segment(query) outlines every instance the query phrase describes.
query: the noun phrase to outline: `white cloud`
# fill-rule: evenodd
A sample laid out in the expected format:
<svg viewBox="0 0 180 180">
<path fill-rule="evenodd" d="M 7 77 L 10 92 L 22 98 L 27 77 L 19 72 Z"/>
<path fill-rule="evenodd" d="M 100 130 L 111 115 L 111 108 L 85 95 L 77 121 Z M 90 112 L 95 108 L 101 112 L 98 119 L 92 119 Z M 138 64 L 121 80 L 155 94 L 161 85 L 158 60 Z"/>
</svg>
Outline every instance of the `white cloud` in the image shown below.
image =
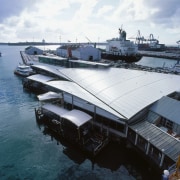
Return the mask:
<svg viewBox="0 0 180 180">
<path fill-rule="evenodd" d="M 104 5 L 106 6 L 102 6 L 99 10 L 96 15 L 98 16 L 96 17 L 100 17 L 107 16 L 110 14 L 108 13 L 112 13 L 110 11 L 114 9 L 114 7 L 110 5 Z"/>
<path fill-rule="evenodd" d="M 59 0 L 44 0 L 40 1 L 34 0 L 29 0 L 22 1 L 21 6 L 9 8 L 8 4 L 12 1 L 7 0 L 1 4 L 0 10 L 6 7 L 7 11 L 3 11 L 0 21 L 1 32 L 0 35 L 0 42 L 19 41 L 30 41 L 33 39 L 39 41 L 45 39 L 46 41 L 57 42 L 61 39 L 61 42 L 69 40 L 78 42 L 87 41 L 87 37 L 92 41 L 104 41 L 107 39 L 118 36 L 118 29 L 122 24 L 127 33 L 127 37 L 136 36 L 138 30 L 142 31 L 142 35 L 147 36 L 152 33 L 156 36 L 159 36 L 160 43 L 174 43 L 180 39 L 180 26 L 179 21 L 180 9 L 179 0 L 167 0 L 162 2 L 161 0 L 153 0 L 149 1 L 143 0 L 116 0 L 111 2 L 107 0 L 69 0 L 65 1 Z"/>
</svg>

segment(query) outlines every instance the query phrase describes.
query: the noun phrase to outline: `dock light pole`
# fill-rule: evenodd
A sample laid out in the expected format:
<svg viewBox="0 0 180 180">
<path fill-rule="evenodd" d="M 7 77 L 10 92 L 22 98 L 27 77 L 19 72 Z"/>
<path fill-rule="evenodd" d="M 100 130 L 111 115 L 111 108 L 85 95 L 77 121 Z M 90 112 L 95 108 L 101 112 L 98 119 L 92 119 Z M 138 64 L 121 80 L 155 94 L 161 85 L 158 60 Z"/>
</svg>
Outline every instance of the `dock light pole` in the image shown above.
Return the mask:
<svg viewBox="0 0 180 180">
<path fill-rule="evenodd" d="M 60 46 L 61 44 L 61 34 L 59 38 L 60 42 Z"/>
<path fill-rule="evenodd" d="M 98 36 L 98 49 L 99 47 L 99 42 L 100 38 Z"/>
<path fill-rule="evenodd" d="M 160 166 L 161 168 L 164 160 L 165 154 L 164 153 L 164 149 L 160 150 L 162 151 L 162 154 L 160 164 Z"/>
</svg>

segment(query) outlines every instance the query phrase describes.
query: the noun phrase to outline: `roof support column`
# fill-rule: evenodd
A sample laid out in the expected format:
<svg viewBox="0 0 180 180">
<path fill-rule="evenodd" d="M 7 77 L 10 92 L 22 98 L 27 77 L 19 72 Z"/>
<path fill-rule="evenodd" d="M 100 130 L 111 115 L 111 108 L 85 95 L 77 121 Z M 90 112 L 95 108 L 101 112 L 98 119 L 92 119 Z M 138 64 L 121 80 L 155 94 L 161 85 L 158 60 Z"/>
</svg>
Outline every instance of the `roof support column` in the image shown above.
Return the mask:
<svg viewBox="0 0 180 180">
<path fill-rule="evenodd" d="M 96 106 L 94 104 L 94 120 L 96 120 Z"/>
<path fill-rule="evenodd" d="M 128 132 L 128 126 L 129 125 L 125 124 L 125 134 L 127 138 Z"/>
<path fill-rule="evenodd" d="M 136 136 L 135 141 L 135 145 L 137 145 L 138 135 L 137 133 L 138 131 L 136 128 Z"/>
<path fill-rule="evenodd" d="M 149 137 L 147 140 L 148 140 L 147 143 L 148 143 L 147 145 L 146 152 L 146 156 L 149 152 L 150 144 L 149 140 L 150 141 Z"/>
<path fill-rule="evenodd" d="M 92 122 L 93 122 L 92 126 L 94 126 L 94 122 L 96 119 L 96 106 L 94 104 L 94 117 Z"/>
<path fill-rule="evenodd" d="M 165 155 L 164 153 L 164 149 L 162 149 L 162 154 L 160 163 L 160 167 L 162 167 Z"/>
<path fill-rule="evenodd" d="M 80 128 L 77 128 L 78 132 L 78 137 L 80 141 Z"/>
<path fill-rule="evenodd" d="M 74 107 L 74 96 L 72 94 L 72 110 Z"/>
</svg>

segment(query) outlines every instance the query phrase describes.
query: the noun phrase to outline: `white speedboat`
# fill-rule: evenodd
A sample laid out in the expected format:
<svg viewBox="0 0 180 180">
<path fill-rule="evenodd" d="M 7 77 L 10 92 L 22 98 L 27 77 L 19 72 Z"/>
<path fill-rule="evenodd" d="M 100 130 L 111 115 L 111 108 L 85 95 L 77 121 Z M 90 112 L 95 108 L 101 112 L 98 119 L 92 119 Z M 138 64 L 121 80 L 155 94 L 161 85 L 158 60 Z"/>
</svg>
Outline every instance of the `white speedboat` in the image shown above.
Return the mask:
<svg viewBox="0 0 180 180">
<path fill-rule="evenodd" d="M 136 44 L 135 46 L 135 43 L 129 40 L 126 40 L 126 32 L 120 28 L 119 29 L 119 38 L 114 38 L 110 40 L 107 40 L 106 51 L 101 53 L 101 57 L 102 59 L 117 60 L 122 60 L 126 62 L 135 62 L 139 61 L 142 57 L 143 56 L 138 53 L 138 48 Z"/>
<path fill-rule="evenodd" d="M 33 69 L 29 66 L 23 64 L 19 64 L 21 65 L 18 65 L 14 71 L 14 74 L 19 75 L 25 77 L 29 76 L 34 74 L 34 73 Z"/>
</svg>

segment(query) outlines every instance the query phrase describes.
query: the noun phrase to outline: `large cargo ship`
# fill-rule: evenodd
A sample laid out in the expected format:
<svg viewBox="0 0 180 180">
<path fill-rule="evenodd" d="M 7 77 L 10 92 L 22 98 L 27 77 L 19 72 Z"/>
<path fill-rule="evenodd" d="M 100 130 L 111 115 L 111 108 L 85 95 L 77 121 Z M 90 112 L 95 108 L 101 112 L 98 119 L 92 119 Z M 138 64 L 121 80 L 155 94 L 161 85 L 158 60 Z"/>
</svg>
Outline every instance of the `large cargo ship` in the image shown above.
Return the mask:
<svg viewBox="0 0 180 180">
<path fill-rule="evenodd" d="M 113 38 L 109 40 L 107 40 L 106 50 L 103 53 L 102 51 L 101 57 L 102 59 L 115 60 L 113 61 L 120 60 L 127 62 L 135 62 L 139 61 L 142 57 L 143 56 L 138 53 L 138 47 L 135 43 L 131 41 L 126 39 L 126 32 L 121 28 L 119 28 L 119 38 Z"/>
</svg>

